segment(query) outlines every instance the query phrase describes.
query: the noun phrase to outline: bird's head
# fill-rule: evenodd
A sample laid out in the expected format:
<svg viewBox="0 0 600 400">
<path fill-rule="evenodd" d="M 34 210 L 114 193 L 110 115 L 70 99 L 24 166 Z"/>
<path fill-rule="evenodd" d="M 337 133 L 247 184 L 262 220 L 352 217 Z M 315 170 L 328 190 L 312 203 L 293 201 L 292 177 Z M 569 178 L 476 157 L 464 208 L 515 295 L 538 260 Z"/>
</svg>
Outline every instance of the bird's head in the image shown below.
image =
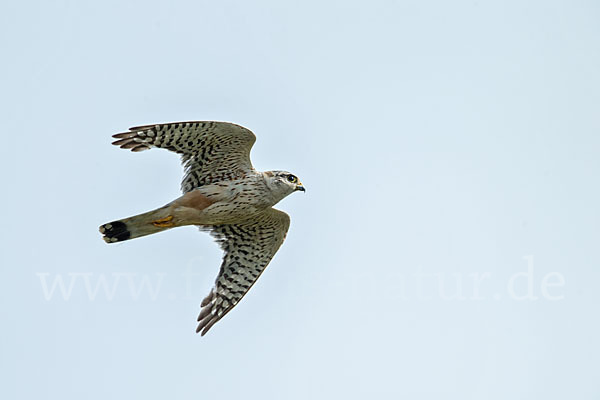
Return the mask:
<svg viewBox="0 0 600 400">
<path fill-rule="evenodd" d="M 268 171 L 263 173 L 267 184 L 278 201 L 290 194 L 296 191 L 305 191 L 304 187 L 297 177 L 289 172 L 285 171 Z"/>
</svg>

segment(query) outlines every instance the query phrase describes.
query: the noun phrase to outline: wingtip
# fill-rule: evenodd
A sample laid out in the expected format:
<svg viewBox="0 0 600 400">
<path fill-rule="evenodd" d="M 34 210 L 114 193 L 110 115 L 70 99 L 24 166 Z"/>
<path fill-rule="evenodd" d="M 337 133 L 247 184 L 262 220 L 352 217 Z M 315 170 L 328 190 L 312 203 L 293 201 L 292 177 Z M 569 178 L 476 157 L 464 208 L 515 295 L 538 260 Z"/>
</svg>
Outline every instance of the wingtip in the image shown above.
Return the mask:
<svg viewBox="0 0 600 400">
<path fill-rule="evenodd" d="M 199 324 L 196 329 L 195 331 L 197 335 L 199 333 L 201 337 L 204 337 L 212 325 L 210 326 L 204 326 L 201 324 Z"/>
<path fill-rule="evenodd" d="M 116 140 L 111 143 L 113 145 L 120 146 L 129 142 L 131 140 L 128 138 L 123 138 Z"/>
</svg>

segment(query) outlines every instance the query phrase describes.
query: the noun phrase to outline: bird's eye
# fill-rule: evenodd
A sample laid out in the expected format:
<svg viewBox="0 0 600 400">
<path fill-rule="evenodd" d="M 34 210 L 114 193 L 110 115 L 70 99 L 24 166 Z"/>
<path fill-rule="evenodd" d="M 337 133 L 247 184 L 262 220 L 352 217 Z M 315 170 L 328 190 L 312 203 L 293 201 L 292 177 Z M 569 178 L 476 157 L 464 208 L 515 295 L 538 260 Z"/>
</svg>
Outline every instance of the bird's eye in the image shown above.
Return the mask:
<svg viewBox="0 0 600 400">
<path fill-rule="evenodd" d="M 291 183 L 296 183 L 297 181 L 297 177 L 293 175 L 289 174 L 291 175 L 287 175 L 287 180 Z"/>
</svg>

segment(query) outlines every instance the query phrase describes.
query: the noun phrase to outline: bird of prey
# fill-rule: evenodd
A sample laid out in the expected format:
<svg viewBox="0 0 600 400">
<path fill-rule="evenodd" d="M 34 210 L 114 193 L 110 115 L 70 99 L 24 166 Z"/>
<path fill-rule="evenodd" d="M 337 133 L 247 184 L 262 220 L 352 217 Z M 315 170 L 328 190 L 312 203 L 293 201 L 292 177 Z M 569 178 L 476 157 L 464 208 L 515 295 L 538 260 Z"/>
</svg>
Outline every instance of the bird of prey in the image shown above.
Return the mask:
<svg viewBox="0 0 600 400">
<path fill-rule="evenodd" d="M 114 243 L 156 233 L 180 226 L 194 225 L 212 234 L 225 254 L 214 287 L 202 301 L 196 332 L 201 332 L 202 336 L 237 304 L 257 280 L 285 239 L 290 221 L 288 214 L 271 207 L 295 191 L 306 191 L 297 176 L 285 171 L 256 171 L 252 166 L 249 155 L 256 138 L 251 131 L 241 126 L 227 122 L 195 121 L 150 125 L 134 127 L 127 132 L 115 134 L 113 144 L 137 152 L 153 148 L 163 148 L 180 154 L 184 168 L 184 175 L 181 187 L 183 195 L 164 206 L 148 212 L 101 225 L 99 229 L 106 243 Z"/>
</svg>

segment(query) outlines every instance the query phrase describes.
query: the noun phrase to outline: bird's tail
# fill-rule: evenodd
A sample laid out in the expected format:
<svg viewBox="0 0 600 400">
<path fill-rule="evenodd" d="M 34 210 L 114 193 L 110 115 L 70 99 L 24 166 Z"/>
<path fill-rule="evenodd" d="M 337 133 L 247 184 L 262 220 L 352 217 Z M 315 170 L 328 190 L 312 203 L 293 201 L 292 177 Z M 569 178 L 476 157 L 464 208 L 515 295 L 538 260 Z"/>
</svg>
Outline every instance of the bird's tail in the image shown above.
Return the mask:
<svg viewBox="0 0 600 400">
<path fill-rule="evenodd" d="M 104 224 L 99 227 L 100 232 L 103 236 L 105 242 L 110 243 L 119 242 L 160 232 L 176 226 L 172 223 L 173 217 L 170 213 L 170 205 L 166 206 L 141 214 Z"/>
</svg>

